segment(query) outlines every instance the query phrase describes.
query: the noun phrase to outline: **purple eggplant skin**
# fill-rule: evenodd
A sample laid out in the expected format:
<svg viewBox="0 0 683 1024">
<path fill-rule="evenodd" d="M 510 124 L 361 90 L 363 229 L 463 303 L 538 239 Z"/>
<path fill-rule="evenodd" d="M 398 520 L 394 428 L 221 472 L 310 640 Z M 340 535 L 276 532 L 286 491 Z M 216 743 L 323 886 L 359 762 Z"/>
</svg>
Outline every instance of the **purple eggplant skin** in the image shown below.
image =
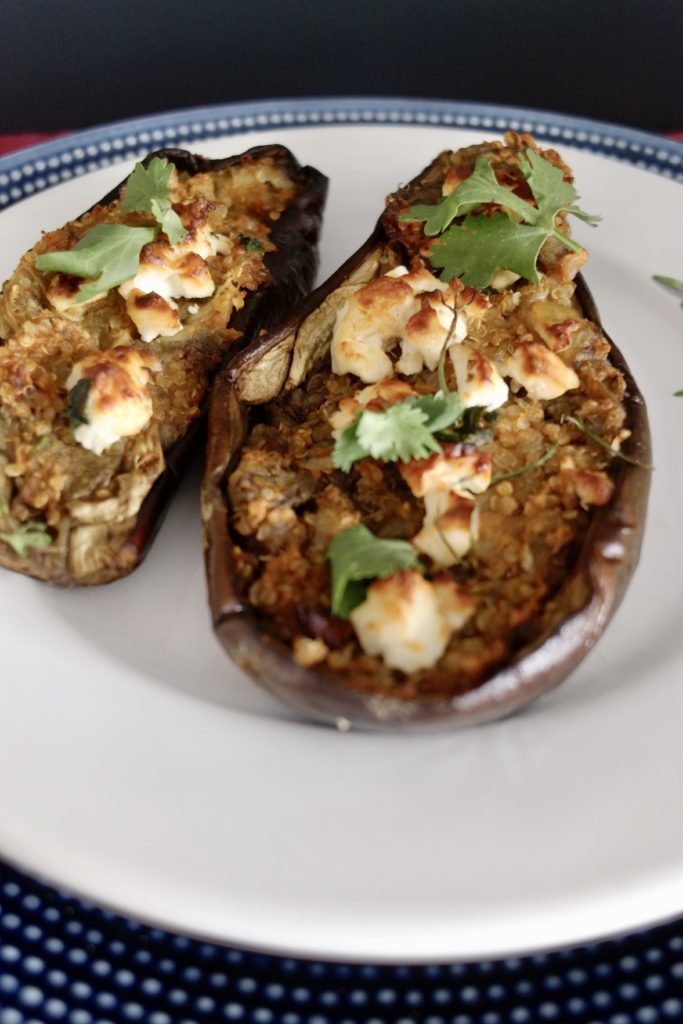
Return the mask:
<svg viewBox="0 0 683 1024">
<path fill-rule="evenodd" d="M 382 692 L 354 690 L 321 673 L 297 664 L 285 644 L 269 635 L 266 623 L 253 611 L 239 585 L 233 561 L 229 509 L 225 485 L 250 430 L 251 405 L 270 400 L 278 394 L 290 370 L 295 335 L 299 325 L 388 241 L 380 224 L 364 246 L 297 308 L 273 332 L 260 338 L 219 374 L 213 386 L 208 423 L 207 463 L 202 494 L 205 557 L 214 630 L 223 647 L 235 662 L 270 692 L 301 716 L 345 729 L 352 727 L 391 731 L 401 728 L 456 727 L 501 718 L 514 712 L 558 685 L 575 669 L 600 637 L 621 601 L 638 562 L 643 533 L 650 480 L 650 436 L 645 402 L 621 353 L 613 343 L 609 360 L 623 373 L 626 382 L 625 425 L 631 434 L 621 450 L 632 462 L 613 458 L 610 472 L 615 485 L 612 501 L 594 510 L 591 524 L 558 597 L 559 614 L 548 630 L 518 651 L 515 657 L 476 688 L 458 696 L 399 699 Z M 587 317 L 601 326 L 598 310 L 583 278 L 578 277 L 576 294 Z M 324 358 L 327 346 L 323 337 L 319 353 L 310 353 L 309 367 Z"/>
<path fill-rule="evenodd" d="M 242 338 L 236 342 L 233 351 L 245 346 L 260 332 L 270 327 L 293 305 L 310 291 L 318 266 L 318 244 L 329 179 L 315 168 L 301 165 L 285 146 L 267 144 L 227 158 L 211 159 L 176 148 L 159 149 L 147 155 L 141 162 L 146 166 L 154 157 L 165 158 L 179 170 L 191 175 L 219 170 L 245 162 L 268 158 L 279 164 L 297 185 L 297 191 L 290 204 L 274 224 L 270 237 L 277 250 L 265 254 L 264 261 L 270 275 L 270 281 L 255 291 L 249 293 L 242 308 L 234 313 L 227 326 L 242 333 Z M 110 582 L 128 574 L 142 562 L 161 524 L 183 473 L 203 443 L 206 433 L 207 392 L 200 416 L 189 424 L 186 433 L 164 453 L 165 468 L 153 484 L 142 503 L 133 528 L 122 543 L 111 566 L 100 576 L 83 581 L 86 585 Z M 45 573 L 39 553 L 30 552 L 23 558 L 10 553 L 5 562 L 6 567 L 63 586 L 72 586 L 76 582 L 65 573 L 56 578 Z M 124 181 L 109 192 L 91 209 L 111 203 L 119 198 Z"/>
</svg>

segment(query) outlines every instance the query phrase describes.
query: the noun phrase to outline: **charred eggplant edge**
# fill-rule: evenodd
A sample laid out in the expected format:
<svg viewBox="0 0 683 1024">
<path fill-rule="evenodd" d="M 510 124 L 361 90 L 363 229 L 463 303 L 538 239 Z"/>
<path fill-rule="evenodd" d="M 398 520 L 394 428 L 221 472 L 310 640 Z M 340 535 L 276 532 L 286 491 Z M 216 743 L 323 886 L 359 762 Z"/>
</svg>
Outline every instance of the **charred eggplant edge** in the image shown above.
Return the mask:
<svg viewBox="0 0 683 1024">
<path fill-rule="evenodd" d="M 251 337 L 273 325 L 283 313 L 308 293 L 316 274 L 319 260 L 317 248 L 328 184 L 328 178 L 313 167 L 301 165 L 286 146 L 273 144 L 254 147 L 229 157 L 212 159 L 177 148 L 163 148 L 149 153 L 141 162 L 146 167 L 154 157 L 166 159 L 179 170 L 194 174 L 221 170 L 250 159 L 259 160 L 270 156 L 284 167 L 298 187 L 296 195 L 273 227 L 271 239 L 277 247 L 275 252 L 265 254 L 264 261 L 270 275 L 270 282 L 248 295 L 242 308 L 231 317 L 229 326 L 242 332 L 243 336 L 236 346 L 238 350 L 248 345 Z M 165 467 L 143 500 L 133 528 L 119 550 L 113 572 L 102 577 L 77 583 L 69 578 L 54 579 L 41 572 L 31 555 L 8 558 L 3 567 L 61 586 L 92 585 L 113 582 L 130 574 L 144 560 L 158 531 L 182 476 L 205 437 L 209 388 L 200 415 L 190 424 L 185 434 L 164 453 Z M 89 209 L 108 204 L 118 199 L 124 179 Z"/>
<path fill-rule="evenodd" d="M 575 564 L 560 589 L 572 610 L 555 626 L 516 653 L 506 665 L 473 690 L 452 698 L 421 697 L 409 700 L 354 689 L 296 663 L 286 645 L 273 641 L 259 626 L 259 618 L 240 596 L 232 561 L 228 503 L 223 486 L 235 464 L 249 429 L 249 408 L 238 400 L 240 378 L 296 330 L 305 318 L 369 256 L 374 248 L 387 241 L 380 223 L 368 240 L 344 265 L 299 306 L 269 335 L 256 341 L 216 377 L 211 396 L 206 470 L 202 492 L 202 509 L 208 590 L 214 629 L 224 648 L 237 664 L 283 702 L 309 718 L 346 728 L 350 725 L 376 729 L 474 724 L 507 716 L 558 685 L 578 666 L 598 640 L 621 602 L 639 559 L 650 480 L 650 436 L 645 402 L 621 352 L 606 333 L 611 346 L 610 360 L 625 378 L 625 428 L 631 432 L 621 451 L 638 465 L 616 458 L 611 462 L 615 489 L 611 502 L 595 511 Z M 602 327 L 595 301 L 581 274 L 577 279 L 577 296 L 587 317 Z"/>
</svg>

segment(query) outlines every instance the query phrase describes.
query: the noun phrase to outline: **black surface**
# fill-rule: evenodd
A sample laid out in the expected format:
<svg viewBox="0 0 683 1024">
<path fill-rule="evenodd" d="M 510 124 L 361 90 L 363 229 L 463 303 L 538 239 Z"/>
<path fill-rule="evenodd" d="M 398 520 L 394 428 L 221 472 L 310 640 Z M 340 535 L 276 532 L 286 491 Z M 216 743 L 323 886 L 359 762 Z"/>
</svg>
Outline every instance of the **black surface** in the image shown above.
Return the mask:
<svg viewBox="0 0 683 1024">
<path fill-rule="evenodd" d="M 259 98 L 313 95 L 395 95 L 465 100 L 531 107 L 600 119 L 656 131 L 682 128 L 683 3 L 679 0 L 455 0 L 217 0 L 71 0 L 3 0 L 0 34 L 0 132 L 47 131 L 81 127 L 170 109 Z"/>
</svg>

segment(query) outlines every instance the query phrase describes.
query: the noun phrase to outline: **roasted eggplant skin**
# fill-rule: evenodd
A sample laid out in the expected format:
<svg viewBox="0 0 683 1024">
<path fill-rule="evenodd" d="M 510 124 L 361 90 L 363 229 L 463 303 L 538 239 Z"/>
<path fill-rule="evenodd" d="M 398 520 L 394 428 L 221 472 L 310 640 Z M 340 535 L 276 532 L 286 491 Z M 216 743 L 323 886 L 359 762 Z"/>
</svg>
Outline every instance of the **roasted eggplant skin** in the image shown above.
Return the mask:
<svg viewBox="0 0 683 1024">
<path fill-rule="evenodd" d="M 322 332 L 316 343 L 305 338 L 304 356 L 293 356 L 300 326 L 313 311 L 323 311 L 332 294 L 350 280 L 366 280 L 366 271 L 389 240 L 381 219 L 371 237 L 332 277 L 290 314 L 276 330 L 258 340 L 217 377 L 211 397 L 207 459 L 202 498 L 205 555 L 213 625 L 220 642 L 236 663 L 280 700 L 305 717 L 346 729 L 351 726 L 382 731 L 403 728 L 452 727 L 483 722 L 509 715 L 564 681 L 595 644 L 619 605 L 639 559 L 650 480 L 650 436 L 645 402 L 625 361 L 612 339 L 609 361 L 623 374 L 626 387 L 624 428 L 631 432 L 621 451 L 629 460 L 613 459 L 609 471 L 615 486 L 611 502 L 593 510 L 591 524 L 555 602 L 563 611 L 550 628 L 516 651 L 516 655 L 477 687 L 456 696 L 419 696 L 413 699 L 397 698 L 379 690 L 369 691 L 347 687 L 329 675 L 297 664 L 286 645 L 268 633 L 267 625 L 250 606 L 236 571 L 226 484 L 250 430 L 255 405 L 274 399 L 292 373 L 297 385 L 327 354 L 330 332 Z M 583 278 L 579 275 L 576 294 L 586 317 L 602 327 L 595 302 Z"/>
<path fill-rule="evenodd" d="M 268 158 L 290 176 L 296 188 L 293 199 L 273 226 L 270 239 L 276 248 L 263 256 L 270 280 L 248 295 L 241 309 L 235 311 L 226 327 L 242 334 L 234 348 L 239 349 L 278 320 L 284 312 L 309 292 L 318 268 L 318 244 L 329 179 L 313 167 L 301 165 L 286 147 L 279 145 L 257 146 L 228 158 L 212 159 L 177 148 L 165 148 L 149 153 L 141 162 L 146 166 L 156 157 L 167 159 L 176 169 L 189 175 L 209 173 Z M 208 393 L 204 398 L 201 415 L 190 423 L 184 435 L 164 451 L 164 469 L 154 482 L 140 507 L 133 527 L 115 554 L 101 570 L 84 579 L 74 580 L 67 570 L 55 573 L 49 561 L 49 551 L 30 551 L 24 556 L 3 549 L 3 566 L 60 586 L 107 583 L 129 574 L 143 561 L 160 526 L 183 473 L 205 438 Z M 90 209 L 116 201 L 125 182 L 121 182 Z"/>
</svg>

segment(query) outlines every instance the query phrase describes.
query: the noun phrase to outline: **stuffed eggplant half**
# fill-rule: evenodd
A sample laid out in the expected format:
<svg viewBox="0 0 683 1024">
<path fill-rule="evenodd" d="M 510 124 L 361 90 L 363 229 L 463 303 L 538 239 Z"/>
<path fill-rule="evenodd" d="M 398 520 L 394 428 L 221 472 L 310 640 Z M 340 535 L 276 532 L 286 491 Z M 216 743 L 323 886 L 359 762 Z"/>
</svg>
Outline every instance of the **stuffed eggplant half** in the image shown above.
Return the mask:
<svg viewBox="0 0 683 1024">
<path fill-rule="evenodd" d="M 262 327 L 269 326 L 310 289 L 317 265 L 317 245 L 327 180 L 311 167 L 301 167 L 284 146 L 262 146 L 228 159 L 211 160 L 176 149 L 149 154 L 122 185 L 80 218 L 44 235 L 5 284 L 0 306 L 0 564 L 59 585 L 98 584 L 126 575 L 140 562 L 164 512 L 181 471 L 199 441 L 209 382 L 228 351 Z"/>
<path fill-rule="evenodd" d="M 531 137 L 509 134 L 504 141 L 443 153 L 416 180 L 389 197 L 377 228 L 365 245 L 278 328 L 261 337 L 218 377 L 212 396 L 203 513 L 210 598 L 216 633 L 239 665 L 299 712 L 330 723 L 380 728 L 433 723 L 468 723 L 506 715 L 564 679 L 597 641 L 623 594 L 638 559 L 649 484 L 650 445 L 645 405 L 622 357 L 602 329 L 593 301 L 579 273 L 587 252 L 568 235 L 571 215 L 588 225 L 596 219 L 580 209 L 569 169 L 555 151 L 542 151 Z"/>
</svg>

